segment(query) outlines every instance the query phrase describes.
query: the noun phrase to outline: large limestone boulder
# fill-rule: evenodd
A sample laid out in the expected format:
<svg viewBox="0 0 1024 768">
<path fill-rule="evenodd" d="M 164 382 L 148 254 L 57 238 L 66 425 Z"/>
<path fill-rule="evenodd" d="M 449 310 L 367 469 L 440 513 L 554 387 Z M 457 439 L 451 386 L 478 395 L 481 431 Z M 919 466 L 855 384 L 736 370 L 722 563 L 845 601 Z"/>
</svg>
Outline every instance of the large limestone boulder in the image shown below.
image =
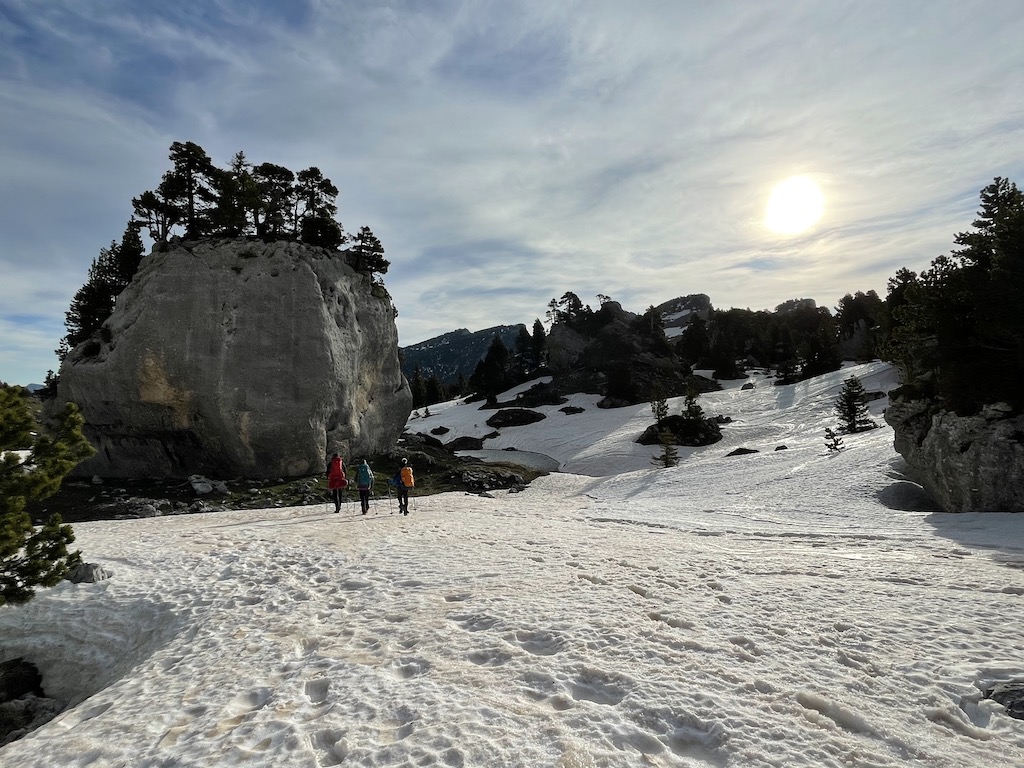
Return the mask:
<svg viewBox="0 0 1024 768">
<path fill-rule="evenodd" d="M 992 405 L 976 415 L 964 417 L 945 411 L 937 411 L 924 401 L 897 398 L 888 407 L 884 416 L 895 432 L 894 447 L 906 460 L 914 476 L 931 496 L 948 512 L 1024 512 L 1024 416 L 1012 417 L 1009 406 Z"/>
<path fill-rule="evenodd" d="M 393 306 L 385 290 L 348 266 L 342 253 L 292 242 L 265 243 L 239 239 L 172 243 L 147 256 L 97 338 L 79 345 L 67 356 L 60 370 L 57 404 L 72 400 L 82 408 L 88 436 L 98 453 L 75 468 L 77 476 L 136 477 L 187 477 L 196 473 L 217 478 L 299 476 L 323 472 L 327 455 L 336 450 L 346 457 L 388 450 L 401 432 L 411 409 L 411 392 L 400 370 Z"/>
</svg>

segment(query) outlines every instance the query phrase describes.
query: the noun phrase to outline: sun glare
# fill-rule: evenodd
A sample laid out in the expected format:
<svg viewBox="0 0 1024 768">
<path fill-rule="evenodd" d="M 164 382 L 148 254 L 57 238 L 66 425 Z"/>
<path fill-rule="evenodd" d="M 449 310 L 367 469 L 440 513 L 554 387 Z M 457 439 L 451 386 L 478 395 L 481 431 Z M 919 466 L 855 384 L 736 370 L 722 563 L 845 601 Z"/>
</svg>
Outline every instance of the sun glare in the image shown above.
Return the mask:
<svg viewBox="0 0 1024 768">
<path fill-rule="evenodd" d="M 765 226 L 772 231 L 783 234 L 798 234 L 809 229 L 820 219 L 824 211 L 824 196 L 817 184 L 806 176 L 793 176 L 777 184 L 770 195 L 765 214 Z"/>
</svg>

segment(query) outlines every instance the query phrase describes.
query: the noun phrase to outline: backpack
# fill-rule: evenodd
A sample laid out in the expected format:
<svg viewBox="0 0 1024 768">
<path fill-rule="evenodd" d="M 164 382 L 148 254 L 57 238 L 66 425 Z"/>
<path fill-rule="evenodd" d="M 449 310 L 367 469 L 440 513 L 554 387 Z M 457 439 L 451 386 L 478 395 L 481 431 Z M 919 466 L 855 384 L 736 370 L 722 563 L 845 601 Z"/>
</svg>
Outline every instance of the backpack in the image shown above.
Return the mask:
<svg viewBox="0 0 1024 768">
<path fill-rule="evenodd" d="M 367 487 L 372 484 L 372 474 L 369 466 L 361 463 L 357 468 L 357 481 L 359 486 Z"/>
<path fill-rule="evenodd" d="M 414 477 L 412 468 L 409 466 L 403 466 L 400 471 L 401 481 L 404 486 L 408 488 L 414 487 Z"/>
<path fill-rule="evenodd" d="M 339 457 L 332 460 L 328 473 L 328 484 L 329 488 L 333 488 L 344 489 L 347 485 L 347 479 L 344 467 L 344 461 Z"/>
</svg>

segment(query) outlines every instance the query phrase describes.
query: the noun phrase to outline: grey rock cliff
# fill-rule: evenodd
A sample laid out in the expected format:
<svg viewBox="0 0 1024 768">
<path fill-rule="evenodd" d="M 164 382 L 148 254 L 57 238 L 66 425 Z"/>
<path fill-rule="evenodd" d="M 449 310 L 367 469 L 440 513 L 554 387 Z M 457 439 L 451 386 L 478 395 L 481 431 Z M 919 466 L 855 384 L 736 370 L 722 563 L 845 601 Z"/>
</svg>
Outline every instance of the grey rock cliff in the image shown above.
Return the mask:
<svg viewBox="0 0 1024 768">
<path fill-rule="evenodd" d="M 1009 408 L 998 405 L 989 406 L 978 415 L 962 417 L 950 412 L 933 410 L 925 401 L 896 399 L 886 410 L 885 419 L 895 430 L 894 448 L 906 459 L 914 477 L 947 512 L 999 512 L 1024 511 L 1024 416 L 1013 417 L 1008 414 Z"/>
<path fill-rule="evenodd" d="M 139 477 L 291 477 L 323 472 L 327 454 L 337 449 L 345 458 L 389 449 L 402 431 L 411 408 L 411 392 L 400 370 L 393 307 L 385 290 L 348 266 L 342 253 L 291 242 L 262 243 L 240 239 L 171 244 L 147 257 L 98 337 L 73 349 L 61 366 L 57 402 L 74 401 L 82 408 L 88 436 L 98 453 L 75 468 L 76 476 Z"/>
</svg>

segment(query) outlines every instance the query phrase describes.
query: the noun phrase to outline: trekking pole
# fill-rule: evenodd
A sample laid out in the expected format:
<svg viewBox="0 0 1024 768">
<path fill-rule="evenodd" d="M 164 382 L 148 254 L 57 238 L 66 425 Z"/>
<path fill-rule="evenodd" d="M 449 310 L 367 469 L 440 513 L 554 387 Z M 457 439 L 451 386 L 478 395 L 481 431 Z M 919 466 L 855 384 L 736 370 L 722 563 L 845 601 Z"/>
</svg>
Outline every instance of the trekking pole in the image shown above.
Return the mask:
<svg viewBox="0 0 1024 768">
<path fill-rule="evenodd" d="M 393 501 L 392 497 L 390 483 L 388 489 L 388 494 L 390 514 L 394 514 L 394 510 Z"/>
</svg>

